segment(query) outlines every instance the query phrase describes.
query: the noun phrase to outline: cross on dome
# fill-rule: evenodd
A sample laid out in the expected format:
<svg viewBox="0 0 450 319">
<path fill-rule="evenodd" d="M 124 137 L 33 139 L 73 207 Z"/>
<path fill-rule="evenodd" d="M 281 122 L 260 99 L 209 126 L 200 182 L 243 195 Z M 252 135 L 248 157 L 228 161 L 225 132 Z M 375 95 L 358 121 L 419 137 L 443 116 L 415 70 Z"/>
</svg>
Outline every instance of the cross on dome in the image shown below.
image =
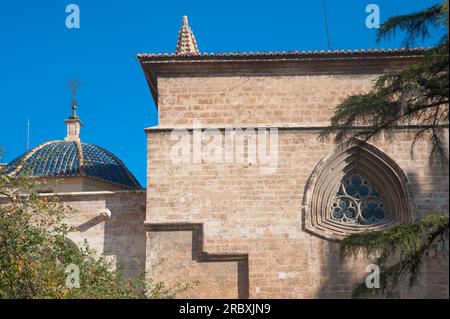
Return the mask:
<svg viewBox="0 0 450 319">
<path fill-rule="evenodd" d="M 70 82 L 69 86 L 72 90 L 72 101 L 71 105 L 72 109 L 72 113 L 69 118 L 65 120 L 67 127 L 67 135 L 64 141 L 71 141 L 80 142 L 80 130 L 83 125 L 76 113 L 77 106 L 76 97 L 76 92 L 80 85 L 77 81 L 74 80 Z"/>
</svg>

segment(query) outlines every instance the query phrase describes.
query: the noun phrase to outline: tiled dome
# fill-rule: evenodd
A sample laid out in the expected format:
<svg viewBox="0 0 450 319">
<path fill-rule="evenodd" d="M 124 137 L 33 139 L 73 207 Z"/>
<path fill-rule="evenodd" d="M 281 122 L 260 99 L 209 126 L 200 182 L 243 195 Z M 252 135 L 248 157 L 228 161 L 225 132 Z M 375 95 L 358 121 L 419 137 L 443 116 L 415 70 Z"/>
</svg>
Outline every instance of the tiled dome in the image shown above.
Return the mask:
<svg viewBox="0 0 450 319">
<path fill-rule="evenodd" d="M 42 144 L 12 161 L 4 168 L 5 173 L 15 176 L 25 176 L 42 178 L 55 177 L 59 178 L 68 177 L 85 177 L 122 186 L 128 189 L 141 189 L 140 184 L 122 162 L 112 153 L 100 147 L 82 142 L 56 140 L 58 141 L 50 141 Z"/>
</svg>

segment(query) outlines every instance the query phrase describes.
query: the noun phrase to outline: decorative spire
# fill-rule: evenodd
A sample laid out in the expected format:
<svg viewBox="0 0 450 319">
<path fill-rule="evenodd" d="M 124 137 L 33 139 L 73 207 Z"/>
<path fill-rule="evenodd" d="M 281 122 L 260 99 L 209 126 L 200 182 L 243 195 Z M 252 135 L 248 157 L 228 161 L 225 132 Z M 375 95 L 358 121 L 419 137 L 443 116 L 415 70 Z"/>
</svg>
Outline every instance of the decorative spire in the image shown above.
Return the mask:
<svg viewBox="0 0 450 319">
<path fill-rule="evenodd" d="M 77 108 L 76 95 L 77 90 L 81 84 L 73 79 L 69 84 L 69 86 L 72 90 L 72 101 L 71 105 L 72 109 L 72 113 L 69 117 L 65 122 L 67 126 L 67 135 L 64 141 L 71 141 L 80 142 L 80 130 L 83 125 L 76 113 Z"/>
<path fill-rule="evenodd" d="M 77 106 L 76 99 L 76 94 L 77 90 L 80 86 L 80 83 L 75 80 L 72 80 L 69 84 L 69 86 L 72 90 L 72 113 L 69 118 L 70 119 L 78 119 L 78 117 L 76 113 Z"/>
<path fill-rule="evenodd" d="M 183 16 L 182 21 L 182 26 L 178 34 L 178 38 L 176 50 L 176 55 L 196 55 L 200 54 L 197 45 L 194 35 L 191 29 L 188 24 L 187 16 Z"/>
</svg>

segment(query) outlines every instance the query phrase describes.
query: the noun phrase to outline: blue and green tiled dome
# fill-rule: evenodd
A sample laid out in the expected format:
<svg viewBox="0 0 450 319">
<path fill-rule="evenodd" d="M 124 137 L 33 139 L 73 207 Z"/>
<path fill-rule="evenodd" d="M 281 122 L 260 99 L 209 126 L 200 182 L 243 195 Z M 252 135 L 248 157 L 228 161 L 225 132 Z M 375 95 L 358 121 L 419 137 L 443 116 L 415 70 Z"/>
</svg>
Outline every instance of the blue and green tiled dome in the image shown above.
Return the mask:
<svg viewBox="0 0 450 319">
<path fill-rule="evenodd" d="M 67 128 L 67 137 L 63 140 L 59 140 L 49 141 L 41 144 L 30 151 L 20 156 L 2 168 L 2 172 L 14 177 L 23 176 L 34 178 L 66 178 L 79 177 L 92 179 L 102 182 L 116 185 L 129 190 L 138 190 L 142 188 L 137 180 L 120 160 L 112 153 L 98 146 L 81 142 L 80 137 L 80 130 L 83 125 L 76 113 L 77 106 L 75 98 L 75 90 L 73 90 L 72 113 L 65 121 Z M 72 87 L 75 88 L 75 82 Z"/>
<path fill-rule="evenodd" d="M 12 161 L 4 168 L 4 172 L 13 176 L 25 176 L 40 178 L 50 178 L 85 177 L 121 186 L 127 189 L 141 189 L 140 184 L 122 162 L 112 153 L 98 146 L 76 141 L 67 141 L 57 140 L 47 142 L 40 145 Z"/>
</svg>

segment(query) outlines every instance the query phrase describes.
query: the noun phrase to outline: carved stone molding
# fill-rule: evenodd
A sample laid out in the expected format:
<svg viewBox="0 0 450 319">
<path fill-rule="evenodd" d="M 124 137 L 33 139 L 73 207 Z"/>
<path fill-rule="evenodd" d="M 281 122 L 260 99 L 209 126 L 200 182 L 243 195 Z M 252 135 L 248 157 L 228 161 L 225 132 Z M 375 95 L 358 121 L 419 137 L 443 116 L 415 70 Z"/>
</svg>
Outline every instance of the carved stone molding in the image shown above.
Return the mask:
<svg viewBox="0 0 450 319">
<path fill-rule="evenodd" d="M 379 149 L 367 143 L 357 141 L 343 149 L 339 149 L 325 156 L 315 168 L 306 186 L 302 212 L 303 220 L 303 226 L 305 230 L 321 237 L 333 240 L 340 240 L 349 235 L 363 231 L 384 229 L 394 225 L 410 223 L 414 220 L 415 212 L 413 198 L 406 175 L 396 163 Z M 346 224 L 333 219 L 331 215 L 332 204 L 340 187 L 343 178 L 353 173 L 363 176 L 373 184 L 386 206 L 386 218 L 379 223 L 367 224 Z"/>
</svg>

